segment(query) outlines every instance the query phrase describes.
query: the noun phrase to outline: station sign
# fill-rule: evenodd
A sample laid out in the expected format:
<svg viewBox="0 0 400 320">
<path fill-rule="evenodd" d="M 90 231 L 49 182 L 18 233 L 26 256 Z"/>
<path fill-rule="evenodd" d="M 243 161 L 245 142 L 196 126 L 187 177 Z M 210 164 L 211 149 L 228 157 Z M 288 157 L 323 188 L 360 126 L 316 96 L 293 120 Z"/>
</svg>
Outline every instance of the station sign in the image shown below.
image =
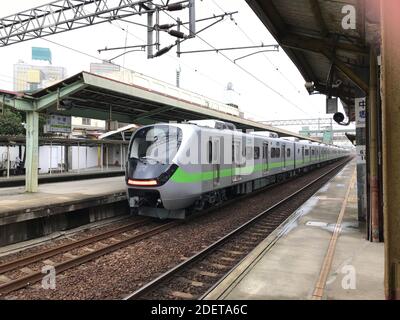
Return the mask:
<svg viewBox="0 0 400 320">
<path fill-rule="evenodd" d="M 366 146 L 356 146 L 357 160 L 357 164 L 366 164 L 366 160 L 367 156 L 366 151 Z"/>
<path fill-rule="evenodd" d="M 47 133 L 71 133 L 71 116 L 59 115 L 50 115 L 47 120 L 47 122 L 45 126 L 44 127 L 44 132 Z"/>
<path fill-rule="evenodd" d="M 363 98 L 357 98 L 355 99 L 356 125 L 357 128 L 365 128 L 366 124 L 366 112 L 367 114 L 366 105 L 366 99 L 365 97 Z"/>
</svg>

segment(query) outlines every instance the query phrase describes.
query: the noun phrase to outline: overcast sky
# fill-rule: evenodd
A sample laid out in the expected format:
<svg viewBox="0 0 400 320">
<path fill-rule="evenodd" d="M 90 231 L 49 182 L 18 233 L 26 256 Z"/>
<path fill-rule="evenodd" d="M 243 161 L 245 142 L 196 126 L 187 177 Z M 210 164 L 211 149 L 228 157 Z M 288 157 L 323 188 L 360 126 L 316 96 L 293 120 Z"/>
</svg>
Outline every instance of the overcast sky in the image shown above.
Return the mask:
<svg viewBox="0 0 400 320">
<path fill-rule="evenodd" d="M 309 96 L 304 86 L 304 80 L 291 61 L 283 51 L 260 54 L 238 61 L 238 64 L 254 76 L 254 78 L 221 55 L 216 53 L 186 54 L 178 59 L 174 50 L 159 58 L 148 60 L 145 52 L 133 52 L 114 61 L 126 68 L 175 84 L 176 70 L 180 65 L 182 70 L 181 79 L 181 87 L 224 102 L 226 98 L 226 85 L 231 81 L 237 94 L 237 102 L 248 118 L 259 120 L 288 119 L 328 117 L 325 113 L 325 96 Z M 49 47 L 53 55 L 53 65 L 66 67 L 68 77 L 83 70 L 89 71 L 90 62 L 98 62 L 102 59 L 110 59 L 122 51 L 98 53 L 97 50 L 106 47 L 124 46 L 126 38 L 128 45 L 145 44 L 146 29 L 142 27 L 120 22 L 106 23 L 45 38 L 93 56 L 93 58 L 41 39 L 25 42 L 7 47 L 0 48 L 0 88 L 13 90 L 13 64 L 21 60 L 31 63 L 31 46 Z M 276 42 L 244 0 L 197 0 L 197 19 L 219 14 L 223 11 L 240 11 L 234 17 L 235 22 L 228 19 L 199 34 L 200 37 L 217 48 L 253 45 L 258 44 L 276 44 Z M 0 1 L 0 16 L 4 17 L 14 13 L 48 3 L 48 0 L 20 0 L 16 1 Z M 200 38 L 187 40 L 182 46 L 182 51 L 200 49 L 211 49 Z M 254 51 L 227 51 L 223 53 L 232 60 Z M 161 39 L 161 47 L 169 46 L 175 39 L 164 33 Z M 185 22 L 188 18 L 188 10 L 174 14 Z M 129 20 L 146 24 L 146 17 L 133 16 Z M 174 22 L 167 15 L 161 14 L 161 24 Z M 198 30 L 210 23 L 209 22 L 198 23 Z M 279 92 L 282 96 L 270 90 L 268 86 Z M 122 28 L 129 29 L 129 33 L 124 32 Z"/>
</svg>

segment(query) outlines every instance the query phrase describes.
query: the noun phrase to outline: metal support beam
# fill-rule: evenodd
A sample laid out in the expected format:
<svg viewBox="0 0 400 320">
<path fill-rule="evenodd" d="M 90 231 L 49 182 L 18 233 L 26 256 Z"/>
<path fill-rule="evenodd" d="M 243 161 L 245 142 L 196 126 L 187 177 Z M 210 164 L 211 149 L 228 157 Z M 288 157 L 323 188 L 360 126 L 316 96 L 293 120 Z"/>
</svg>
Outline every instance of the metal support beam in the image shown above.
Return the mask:
<svg viewBox="0 0 400 320">
<path fill-rule="evenodd" d="M 38 191 L 38 169 L 39 141 L 39 113 L 35 112 L 27 112 L 26 116 L 27 120 L 26 129 L 26 191 L 33 193 Z"/>
<path fill-rule="evenodd" d="M 64 32 L 89 26 L 108 22 L 114 20 L 142 14 L 153 10 L 147 10 L 145 5 L 152 4 L 153 1 L 115 0 L 75 0 L 73 1 L 59 0 L 0 19 L 0 47 Z"/>
<path fill-rule="evenodd" d="M 189 29 L 190 33 L 189 36 L 191 37 L 195 37 L 196 35 L 196 9 L 195 0 L 189 0 Z"/>
<path fill-rule="evenodd" d="M 28 97 L 20 98 L 19 97 L 11 98 L 6 95 L 1 95 L 0 93 L 0 103 L 3 107 L 8 107 L 16 109 L 22 111 L 32 111 L 34 107 L 33 108 L 33 104 L 34 100 Z"/>
<path fill-rule="evenodd" d="M 399 62 L 400 52 L 400 32 L 400 20 L 398 14 L 400 11 L 400 2 L 397 0 L 381 0 L 381 25 L 382 47 L 382 97 L 383 103 L 382 108 L 383 154 L 383 179 L 384 213 L 385 261 L 385 294 L 387 299 L 396 299 L 400 300 L 400 170 L 398 170 L 400 159 L 400 127 L 398 123 L 398 119 L 400 100 L 400 66 Z"/>
<path fill-rule="evenodd" d="M 325 37 L 327 36 L 329 32 L 323 17 L 322 15 L 321 8 L 319 2 L 319 0 L 309 0 L 314 16 L 319 26 L 320 32 L 323 37 Z"/>
<path fill-rule="evenodd" d="M 292 33 L 288 33 L 281 39 L 281 46 L 293 49 L 303 50 L 308 51 L 320 53 L 323 50 L 330 50 L 328 51 L 337 50 L 341 50 L 349 52 L 358 54 L 362 54 L 368 57 L 368 48 L 360 46 L 354 44 L 350 44 L 341 42 L 334 42 L 329 39 L 323 39 L 313 38 L 305 36 Z"/>
<path fill-rule="evenodd" d="M 76 82 L 70 85 L 68 85 L 60 89 L 59 91 L 53 92 L 40 99 L 34 104 L 35 110 L 36 111 L 41 111 L 53 105 L 59 101 L 66 98 L 70 95 L 74 94 L 74 93 L 83 89 L 88 86 L 82 81 L 80 82 Z"/>
<path fill-rule="evenodd" d="M 154 12 L 149 12 L 147 15 L 147 24 L 148 28 L 147 41 L 147 49 L 148 59 L 149 59 L 153 58 L 153 54 L 154 34 Z M 153 4 L 149 4 L 149 8 L 153 8 Z"/>
<path fill-rule="evenodd" d="M 378 171 L 378 149 L 377 147 L 378 131 L 377 94 L 377 56 L 375 50 L 371 49 L 370 60 L 370 86 L 368 102 L 369 109 L 368 112 L 369 122 L 368 120 L 369 128 L 369 142 L 368 144 L 369 148 L 368 152 L 369 152 L 368 160 L 369 164 L 369 175 L 370 193 L 369 197 L 370 205 L 370 211 L 371 231 L 369 237 L 373 242 L 380 242 L 379 225 L 380 224 L 379 217 L 379 204 Z"/>
</svg>

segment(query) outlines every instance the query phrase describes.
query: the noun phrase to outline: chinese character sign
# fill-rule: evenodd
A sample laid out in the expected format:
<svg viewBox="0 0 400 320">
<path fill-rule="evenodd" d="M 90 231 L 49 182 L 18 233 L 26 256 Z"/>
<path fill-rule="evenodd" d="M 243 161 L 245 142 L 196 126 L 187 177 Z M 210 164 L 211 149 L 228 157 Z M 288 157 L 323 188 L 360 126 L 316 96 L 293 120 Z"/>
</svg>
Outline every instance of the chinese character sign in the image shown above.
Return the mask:
<svg viewBox="0 0 400 320">
<path fill-rule="evenodd" d="M 359 128 L 365 128 L 366 120 L 366 98 L 356 98 L 355 101 L 356 122 L 356 127 Z"/>
</svg>

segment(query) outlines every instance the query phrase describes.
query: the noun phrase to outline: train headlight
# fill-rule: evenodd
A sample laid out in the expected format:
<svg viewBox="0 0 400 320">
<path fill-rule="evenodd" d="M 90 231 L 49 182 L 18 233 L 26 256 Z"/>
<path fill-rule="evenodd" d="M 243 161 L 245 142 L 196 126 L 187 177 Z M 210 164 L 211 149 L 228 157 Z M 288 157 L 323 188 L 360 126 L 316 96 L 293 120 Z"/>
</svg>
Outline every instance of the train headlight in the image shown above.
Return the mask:
<svg viewBox="0 0 400 320">
<path fill-rule="evenodd" d="M 157 186 L 158 184 L 157 180 L 137 180 L 129 179 L 128 181 L 128 185 L 137 186 Z"/>
</svg>

